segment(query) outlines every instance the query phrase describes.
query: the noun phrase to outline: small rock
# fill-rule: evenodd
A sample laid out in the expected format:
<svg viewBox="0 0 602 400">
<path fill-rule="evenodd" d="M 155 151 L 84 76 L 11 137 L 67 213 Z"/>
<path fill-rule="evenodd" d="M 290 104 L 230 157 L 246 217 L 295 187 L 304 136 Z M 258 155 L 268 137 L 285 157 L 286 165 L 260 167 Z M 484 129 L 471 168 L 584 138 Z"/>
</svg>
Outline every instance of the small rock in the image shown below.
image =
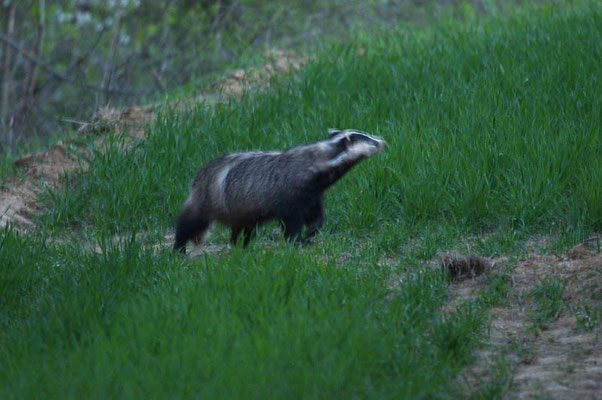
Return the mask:
<svg viewBox="0 0 602 400">
<path fill-rule="evenodd" d="M 243 80 L 245 76 L 245 70 L 241 69 L 237 69 L 233 74 L 233 78 L 237 80 Z"/>
</svg>

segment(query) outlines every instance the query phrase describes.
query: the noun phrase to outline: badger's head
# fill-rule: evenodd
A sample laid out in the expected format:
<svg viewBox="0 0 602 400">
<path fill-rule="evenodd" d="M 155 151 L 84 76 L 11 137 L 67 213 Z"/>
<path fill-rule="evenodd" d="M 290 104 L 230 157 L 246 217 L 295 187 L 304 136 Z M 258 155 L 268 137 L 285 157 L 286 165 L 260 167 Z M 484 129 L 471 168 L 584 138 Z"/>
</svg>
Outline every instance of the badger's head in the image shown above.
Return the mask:
<svg viewBox="0 0 602 400">
<path fill-rule="evenodd" d="M 329 129 L 329 138 L 314 145 L 309 147 L 317 158 L 311 169 L 315 172 L 320 186 L 325 188 L 331 185 L 339 179 L 357 163 L 366 158 L 381 151 L 385 147 L 386 143 L 382 139 L 357 130 L 348 129 L 344 130 L 334 129 Z"/>
<path fill-rule="evenodd" d="M 385 141 L 378 137 L 367 134 L 367 133 L 351 129 L 342 130 L 336 129 L 328 129 L 329 139 L 326 141 L 333 150 L 332 155 L 326 163 L 327 166 L 334 168 L 341 166 L 351 166 L 365 158 L 366 158 L 381 151 L 386 145 Z"/>
</svg>

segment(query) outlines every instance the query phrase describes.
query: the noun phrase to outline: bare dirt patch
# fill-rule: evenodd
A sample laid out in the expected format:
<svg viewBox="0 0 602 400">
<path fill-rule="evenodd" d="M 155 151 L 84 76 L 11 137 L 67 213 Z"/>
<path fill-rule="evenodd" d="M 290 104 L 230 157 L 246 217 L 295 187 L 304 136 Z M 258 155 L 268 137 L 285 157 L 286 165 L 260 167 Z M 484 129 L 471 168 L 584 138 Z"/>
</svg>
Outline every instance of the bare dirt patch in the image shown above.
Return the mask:
<svg viewBox="0 0 602 400">
<path fill-rule="evenodd" d="M 46 150 L 21 157 L 14 164 L 20 173 L 20 178 L 10 177 L 3 184 L 3 188 L 0 192 L 0 227 L 10 224 L 21 230 L 35 228 L 31 217 L 43 209 L 37 199 L 39 194 L 46 188 L 53 188 L 62 184 L 62 179 L 66 174 L 78 168 L 86 169 L 87 165 L 76 154 L 84 152 L 88 157 L 93 154 L 85 147 L 73 140 L 58 143 Z M 306 56 L 299 56 L 278 50 L 272 50 L 265 53 L 266 62 L 263 66 L 250 68 L 246 70 L 237 70 L 223 78 L 217 80 L 212 86 L 217 93 L 204 93 L 194 98 L 172 104 L 176 107 L 185 103 L 193 103 L 207 100 L 222 101 L 233 95 L 240 98 L 245 90 L 252 88 L 264 88 L 275 74 L 288 74 L 299 69 L 306 60 Z M 91 121 L 80 128 L 79 133 L 88 137 L 94 137 L 93 148 L 103 151 L 110 135 L 122 135 L 132 138 L 145 139 L 145 125 L 154 122 L 156 105 L 141 106 L 136 106 L 120 109 L 106 107 L 99 110 L 93 117 Z M 127 146 L 133 141 L 125 141 Z"/>
<path fill-rule="evenodd" d="M 15 165 L 22 173 L 21 177 L 11 177 L 5 183 L 4 188 L 0 192 L 0 227 L 10 223 L 19 229 L 33 228 L 31 217 L 43 208 L 37 200 L 38 194 L 47 187 L 55 187 L 66 173 L 80 166 L 79 158 L 74 154 L 78 151 L 86 151 L 74 144 L 66 144 L 62 142 L 58 142 L 47 150 L 25 156 L 15 161 Z"/>
<path fill-rule="evenodd" d="M 491 327 L 486 347 L 478 353 L 476 362 L 464 375 L 470 393 L 487 382 L 501 377 L 493 377 L 496 360 L 504 359 L 506 364 L 507 398 L 527 399 L 534 398 L 559 399 L 602 399 L 602 348 L 599 321 L 591 321 L 592 315 L 586 315 L 585 309 L 594 314 L 599 312 L 602 300 L 602 254 L 589 250 L 582 244 L 568 251 L 567 255 L 550 254 L 544 255 L 533 254 L 519 261 L 510 274 L 512 293 L 507 305 L 490 309 Z M 532 297 L 532 290 L 546 281 L 558 282 L 563 287 L 562 306 L 557 314 L 540 324 L 533 323 L 533 315 L 537 312 Z M 465 296 L 477 289 L 477 281 L 463 281 L 454 290 L 457 296 Z"/>
<path fill-rule="evenodd" d="M 2 210 L 2 214 L 0 214 L 0 225 L 4 226 L 9 223 L 21 229 L 29 228 L 33 225 L 28 217 L 39 210 L 41 206 L 37 203 L 36 198 L 39 189 L 29 182 L 23 182 L 1 192 L 0 193 L 0 210 Z"/>
<path fill-rule="evenodd" d="M 296 70 L 300 69 L 302 65 L 306 60 L 305 56 L 300 57 L 292 53 L 279 50 L 271 50 L 263 54 L 267 61 L 262 67 L 252 67 L 246 70 L 242 69 L 236 70 L 230 75 L 215 81 L 212 86 L 214 88 L 223 95 L 233 95 L 240 99 L 245 91 L 250 88 L 262 88 L 266 86 L 274 75 L 287 75 Z"/>
</svg>

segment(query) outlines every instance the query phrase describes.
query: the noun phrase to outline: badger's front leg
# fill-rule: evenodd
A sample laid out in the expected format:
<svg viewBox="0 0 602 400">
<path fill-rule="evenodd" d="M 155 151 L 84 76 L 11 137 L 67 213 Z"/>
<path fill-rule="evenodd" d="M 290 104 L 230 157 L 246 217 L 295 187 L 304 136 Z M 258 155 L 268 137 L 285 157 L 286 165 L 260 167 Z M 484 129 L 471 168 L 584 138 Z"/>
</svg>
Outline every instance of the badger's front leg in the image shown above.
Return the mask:
<svg viewBox="0 0 602 400">
<path fill-rule="evenodd" d="M 323 224 L 324 219 L 323 214 L 323 208 L 321 200 L 308 209 L 305 219 L 306 229 L 306 233 L 304 239 L 306 241 L 315 235 L 320 228 Z"/>
<path fill-rule="evenodd" d="M 246 248 L 248 245 L 255 231 L 255 226 L 248 226 L 244 228 L 244 237 L 243 248 Z"/>
<path fill-rule="evenodd" d="M 293 240 L 300 245 L 302 242 L 302 236 L 303 220 L 302 216 L 298 215 L 288 215 L 282 218 L 282 222 L 284 227 L 284 236 L 286 240 Z"/>
<path fill-rule="evenodd" d="M 231 229 L 231 236 L 230 241 L 233 246 L 237 244 L 237 241 L 240 234 L 242 228 L 239 226 L 232 226 Z"/>
</svg>

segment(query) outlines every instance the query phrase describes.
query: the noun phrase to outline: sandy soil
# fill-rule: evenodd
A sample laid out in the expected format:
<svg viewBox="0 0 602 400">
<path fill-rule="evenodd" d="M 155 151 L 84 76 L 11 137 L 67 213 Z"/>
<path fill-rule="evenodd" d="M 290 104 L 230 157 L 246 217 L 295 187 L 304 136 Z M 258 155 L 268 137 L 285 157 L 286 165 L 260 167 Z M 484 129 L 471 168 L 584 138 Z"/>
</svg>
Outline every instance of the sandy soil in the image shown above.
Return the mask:
<svg viewBox="0 0 602 400">
<path fill-rule="evenodd" d="M 490 310 L 491 326 L 486 346 L 478 352 L 476 361 L 463 376 L 468 392 L 474 391 L 493 379 L 506 379 L 506 392 L 504 398 L 515 399 L 602 399 L 602 340 L 599 326 L 586 327 L 588 320 L 582 311 L 587 307 L 590 311 L 600 307 L 602 300 L 602 254 L 589 250 L 582 244 L 571 249 L 566 255 L 550 254 L 546 255 L 534 254 L 519 261 L 509 274 L 512 290 L 508 304 L 503 307 L 497 307 Z M 534 312 L 534 307 L 528 295 L 531 290 L 546 279 L 553 279 L 566 284 L 562 297 L 564 305 L 558 315 L 540 326 L 534 325 L 530 317 Z M 454 302 L 474 296 L 479 289 L 479 280 L 463 280 L 454 284 L 452 298 Z M 493 367 L 499 359 L 505 360 L 508 369 L 502 377 L 496 376 Z"/>
</svg>

